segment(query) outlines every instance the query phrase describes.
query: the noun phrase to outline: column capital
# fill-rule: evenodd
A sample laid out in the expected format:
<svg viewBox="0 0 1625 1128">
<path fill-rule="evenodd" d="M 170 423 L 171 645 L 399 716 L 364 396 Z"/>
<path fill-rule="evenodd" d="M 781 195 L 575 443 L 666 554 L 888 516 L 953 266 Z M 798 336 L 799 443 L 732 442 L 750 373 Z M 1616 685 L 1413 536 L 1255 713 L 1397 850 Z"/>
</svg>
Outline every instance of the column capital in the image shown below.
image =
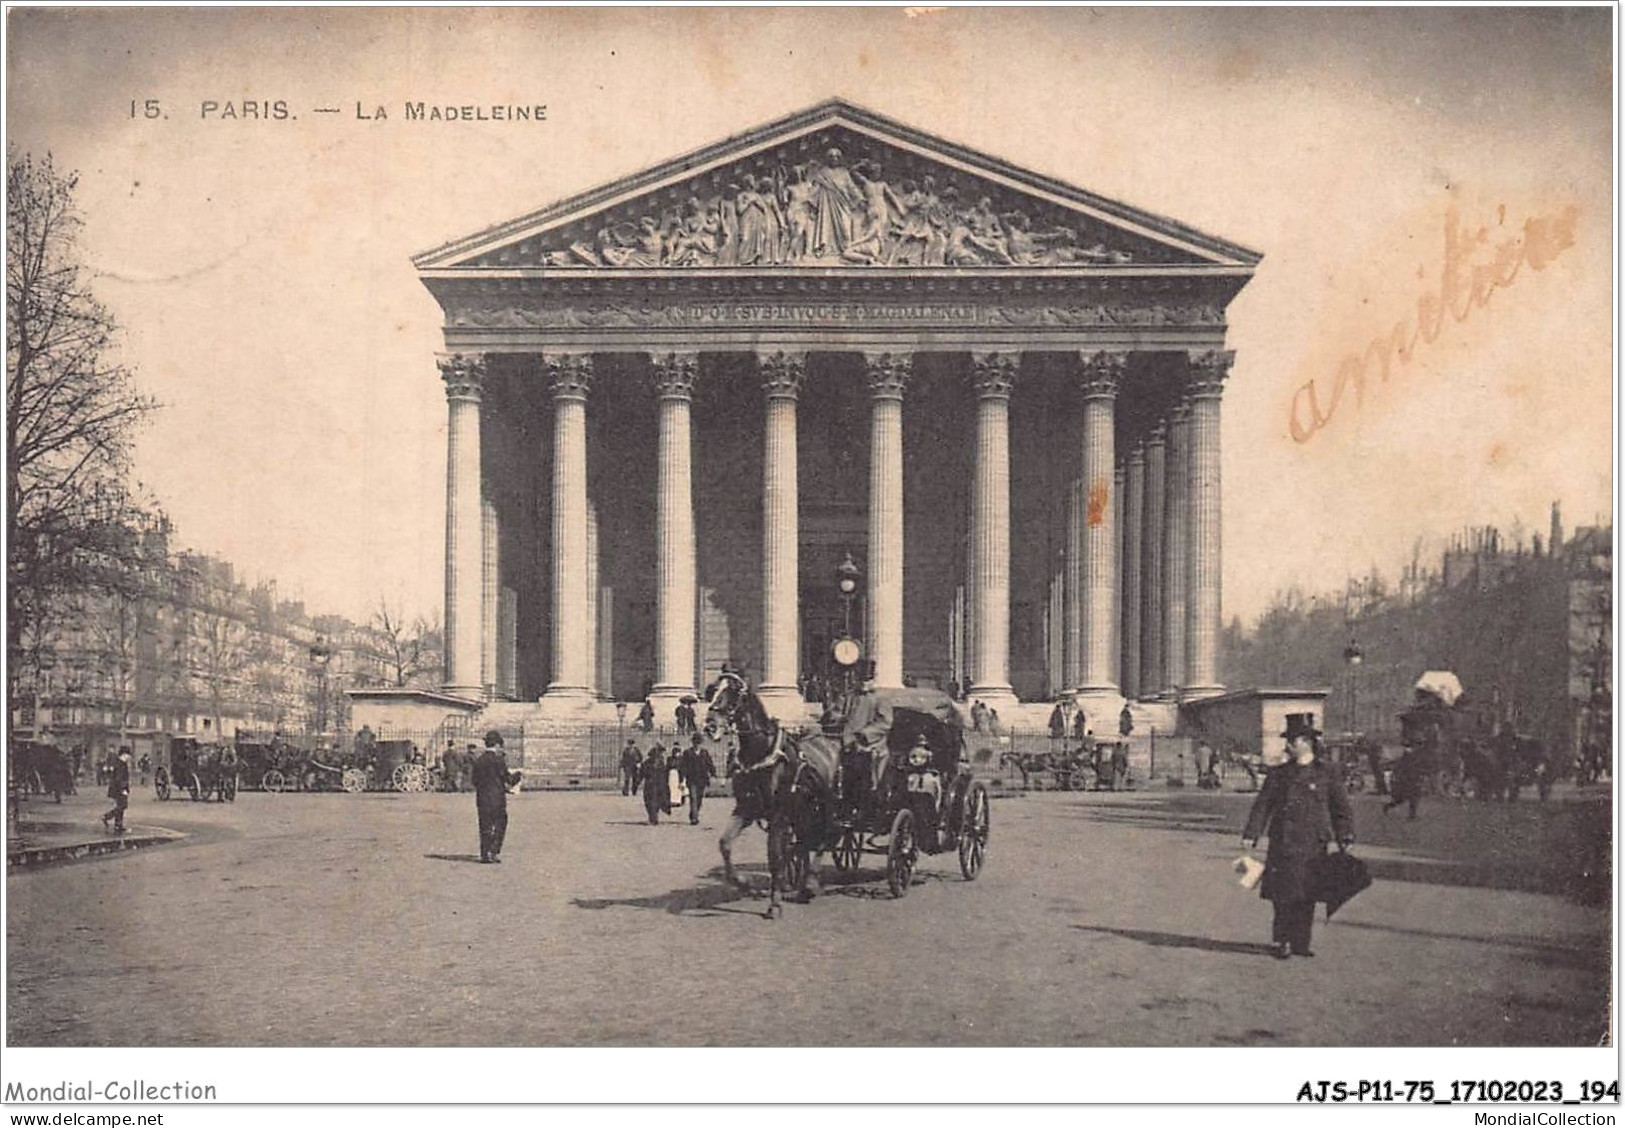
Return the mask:
<svg viewBox="0 0 1625 1128">
<path fill-rule="evenodd" d="M 1081 368 L 1080 376 L 1084 399 L 1112 398 L 1116 396 L 1126 364 L 1128 353 L 1122 350 L 1085 350 L 1080 352 Z"/>
<path fill-rule="evenodd" d="M 1145 461 L 1144 440 L 1136 439 L 1130 446 L 1126 458 L 1126 466 L 1143 466 Z"/>
<path fill-rule="evenodd" d="M 558 400 L 587 400 L 593 373 L 592 355 L 587 353 L 560 353 L 543 355 L 542 362 L 543 369 L 548 378 L 552 396 Z"/>
<path fill-rule="evenodd" d="M 1148 428 L 1144 443 L 1148 451 L 1150 447 L 1161 447 L 1165 445 L 1166 437 L 1166 424 L 1159 420 Z"/>
<path fill-rule="evenodd" d="M 805 374 L 806 355 L 803 351 L 776 351 L 758 352 L 757 358 L 763 389 L 768 400 L 779 399 L 796 400 Z"/>
<path fill-rule="evenodd" d="M 912 370 L 912 353 L 881 352 L 864 352 L 871 397 L 877 400 L 902 400 L 905 387 Z"/>
<path fill-rule="evenodd" d="M 481 401 L 483 393 L 483 384 L 487 369 L 484 355 L 473 353 L 449 353 L 437 355 L 436 361 L 441 377 L 444 382 L 447 399 L 452 401 L 463 400 L 477 403 Z"/>
<path fill-rule="evenodd" d="M 971 358 L 971 380 L 979 399 L 1010 399 L 1018 371 L 1020 358 L 1018 353 L 990 351 L 986 352 L 973 352 Z"/>
<path fill-rule="evenodd" d="M 697 373 L 697 354 L 690 352 L 671 352 L 651 355 L 653 385 L 658 399 L 691 401 Z"/>
<path fill-rule="evenodd" d="M 1189 371 L 1186 384 L 1187 396 L 1192 399 L 1216 399 L 1222 396 L 1223 385 L 1228 376 L 1235 357 L 1234 350 L 1201 350 L 1188 353 Z"/>
<path fill-rule="evenodd" d="M 1182 425 L 1189 422 L 1193 413 L 1193 407 L 1191 399 L 1187 397 L 1183 397 L 1169 408 L 1167 422 L 1170 428 Z"/>
</svg>

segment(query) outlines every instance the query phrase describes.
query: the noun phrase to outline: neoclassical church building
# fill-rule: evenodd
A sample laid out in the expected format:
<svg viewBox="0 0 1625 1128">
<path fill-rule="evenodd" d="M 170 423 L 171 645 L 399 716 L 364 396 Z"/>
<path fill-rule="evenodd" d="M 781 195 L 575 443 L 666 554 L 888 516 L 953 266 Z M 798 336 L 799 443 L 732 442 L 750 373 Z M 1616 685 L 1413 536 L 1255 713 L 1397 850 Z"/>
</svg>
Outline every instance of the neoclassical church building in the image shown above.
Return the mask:
<svg viewBox="0 0 1625 1128">
<path fill-rule="evenodd" d="M 664 711 L 734 661 L 782 715 L 802 708 L 799 682 L 829 676 L 835 642 L 850 634 L 882 686 L 956 684 L 1002 710 L 1076 693 L 1091 714 L 1131 701 L 1175 703 L 1219 694 L 1221 396 L 1234 355 L 1225 350 L 1226 308 L 1259 265 L 1259 253 L 943 140 L 842 101 L 831 101 L 415 256 L 414 267 L 443 310 L 445 351 L 438 363 L 448 402 L 445 691 L 470 700 L 528 702 L 543 716 L 651 695 Z"/>
</svg>

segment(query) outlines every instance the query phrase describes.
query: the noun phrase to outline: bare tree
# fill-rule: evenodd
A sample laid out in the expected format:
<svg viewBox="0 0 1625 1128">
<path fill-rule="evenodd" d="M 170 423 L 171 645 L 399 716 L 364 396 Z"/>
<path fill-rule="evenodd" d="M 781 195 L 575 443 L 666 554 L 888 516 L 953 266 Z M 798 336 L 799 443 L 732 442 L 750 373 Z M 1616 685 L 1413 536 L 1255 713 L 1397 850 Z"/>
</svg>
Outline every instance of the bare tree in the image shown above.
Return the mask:
<svg viewBox="0 0 1625 1128">
<path fill-rule="evenodd" d="M 381 597 L 372 624 L 381 645 L 387 675 L 395 687 L 403 687 L 413 684 L 427 675 L 432 677 L 438 674 L 440 659 L 439 631 L 437 624 L 426 621 L 420 616 L 408 624 L 404 612 Z"/>
<path fill-rule="evenodd" d="M 248 627 L 243 620 L 223 609 L 212 608 L 199 611 L 196 619 L 197 639 L 197 663 L 194 673 L 208 697 L 217 740 L 223 739 L 222 722 L 223 705 L 228 696 L 235 694 L 254 659 Z"/>
<path fill-rule="evenodd" d="M 115 320 L 91 294 L 77 243 L 81 221 L 75 205 L 76 174 L 58 175 L 50 159 L 8 154 L 7 309 L 7 391 L 8 653 L 18 658 L 26 637 L 41 638 L 55 598 L 77 586 L 85 566 L 118 551 L 131 504 L 125 484 L 132 432 L 156 404 L 136 390 L 131 371 L 112 360 Z M 18 670 L 14 667 L 8 682 L 8 697 L 16 693 Z"/>
</svg>

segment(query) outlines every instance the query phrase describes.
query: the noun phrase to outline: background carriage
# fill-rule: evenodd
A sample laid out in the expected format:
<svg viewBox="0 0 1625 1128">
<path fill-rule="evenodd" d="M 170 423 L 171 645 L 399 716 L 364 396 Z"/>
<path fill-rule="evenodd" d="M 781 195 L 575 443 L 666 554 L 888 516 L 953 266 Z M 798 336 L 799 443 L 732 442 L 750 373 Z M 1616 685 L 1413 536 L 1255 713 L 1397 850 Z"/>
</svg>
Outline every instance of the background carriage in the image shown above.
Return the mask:
<svg viewBox="0 0 1625 1128">
<path fill-rule="evenodd" d="M 972 778 L 962 719 L 953 701 L 944 693 L 925 690 L 879 691 L 890 708 L 891 723 L 885 735 L 883 761 L 876 764 L 869 754 L 843 749 L 842 784 L 832 828 L 834 862 L 840 871 L 857 870 L 865 853 L 885 855 L 888 887 L 896 898 L 907 894 L 919 856 L 956 851 L 964 879 L 974 881 L 982 868 L 990 835 L 990 805 L 986 786 Z M 795 842 L 788 856 L 792 861 L 792 889 L 800 884 L 794 867 L 806 865 L 806 848 Z"/>
<path fill-rule="evenodd" d="M 417 745 L 409 740 L 378 740 L 370 744 L 364 762 L 357 765 L 367 772 L 367 789 L 414 793 L 440 789 L 439 773 L 427 766 Z"/>
<path fill-rule="evenodd" d="M 171 737 L 167 743 L 157 749 L 154 771 L 154 787 L 158 800 L 168 800 L 177 792 L 186 792 L 194 802 L 203 798 L 202 780 L 198 771 L 202 745 L 196 739 L 189 737 Z"/>
</svg>

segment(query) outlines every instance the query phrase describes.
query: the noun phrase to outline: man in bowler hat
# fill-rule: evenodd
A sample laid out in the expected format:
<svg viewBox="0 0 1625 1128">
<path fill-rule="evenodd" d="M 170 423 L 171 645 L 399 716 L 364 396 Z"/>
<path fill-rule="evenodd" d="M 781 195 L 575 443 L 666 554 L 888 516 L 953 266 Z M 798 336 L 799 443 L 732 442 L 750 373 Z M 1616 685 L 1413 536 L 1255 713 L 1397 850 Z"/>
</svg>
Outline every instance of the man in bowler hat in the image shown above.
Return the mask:
<svg viewBox="0 0 1625 1128">
<path fill-rule="evenodd" d="M 1274 904 L 1273 955 L 1279 959 L 1312 956 L 1311 935 L 1314 909 L 1317 899 L 1316 872 L 1332 841 L 1344 850 L 1353 840 L 1353 813 L 1337 769 L 1317 756 L 1320 731 L 1314 727 L 1314 714 L 1290 714 L 1284 731 L 1290 759 L 1270 772 L 1253 806 L 1241 838 L 1250 846 L 1267 834 L 1269 843 L 1260 893 Z"/>
<path fill-rule="evenodd" d="M 683 752 L 680 764 L 681 774 L 688 787 L 689 803 L 689 820 L 692 826 L 698 824 L 706 788 L 715 773 L 715 764 L 709 750 L 704 746 L 704 736 L 696 731 L 692 737 L 690 747 Z"/>
<path fill-rule="evenodd" d="M 519 773 L 510 771 L 506 760 L 501 732 L 493 729 L 484 734 L 484 749 L 475 761 L 472 772 L 479 826 L 481 863 L 498 864 L 508 822 L 506 805 L 507 789 L 520 781 Z"/>
</svg>

